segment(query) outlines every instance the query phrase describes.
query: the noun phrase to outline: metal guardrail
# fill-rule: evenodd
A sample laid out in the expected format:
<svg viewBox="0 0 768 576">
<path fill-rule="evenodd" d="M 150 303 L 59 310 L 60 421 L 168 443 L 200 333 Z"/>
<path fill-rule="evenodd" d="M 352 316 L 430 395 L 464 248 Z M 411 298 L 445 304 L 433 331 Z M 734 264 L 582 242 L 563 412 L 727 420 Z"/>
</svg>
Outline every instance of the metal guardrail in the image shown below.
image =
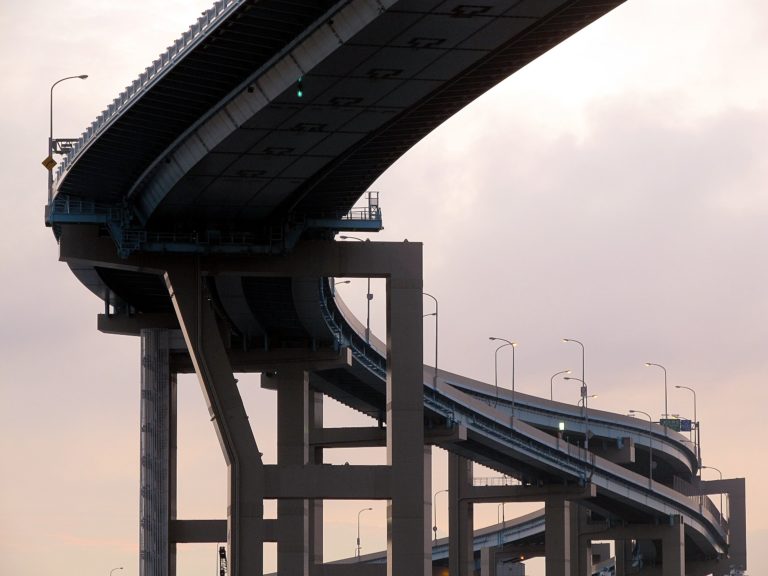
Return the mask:
<svg viewBox="0 0 768 576">
<path fill-rule="evenodd" d="M 56 174 L 56 180 L 60 177 L 82 150 L 133 102 L 139 95 L 157 82 L 175 64 L 177 60 L 204 38 L 230 13 L 238 7 L 246 2 L 246 0 L 218 0 L 212 7 L 202 14 L 200 18 L 170 46 L 135 80 L 98 116 L 78 139 L 74 140 L 67 154 L 60 164 Z"/>
<path fill-rule="evenodd" d="M 509 476 L 503 476 L 501 477 L 473 477 L 473 486 L 485 487 L 496 486 L 516 486 L 522 483 L 518 480 Z"/>
</svg>

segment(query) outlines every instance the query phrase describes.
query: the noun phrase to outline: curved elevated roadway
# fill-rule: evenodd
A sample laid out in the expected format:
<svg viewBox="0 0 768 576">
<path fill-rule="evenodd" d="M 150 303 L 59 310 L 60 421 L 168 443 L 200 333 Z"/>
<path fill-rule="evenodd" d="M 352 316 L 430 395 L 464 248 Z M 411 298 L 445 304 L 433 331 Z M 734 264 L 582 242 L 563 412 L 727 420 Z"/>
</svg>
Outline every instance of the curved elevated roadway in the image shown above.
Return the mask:
<svg viewBox="0 0 768 576">
<path fill-rule="evenodd" d="M 228 0 L 218 2 L 114 101 L 86 131 L 57 171 L 45 219 L 59 238 L 67 227 L 92 226 L 112 242 L 121 258 L 136 253 L 228 254 L 285 253 L 302 241 L 330 242 L 338 231 L 380 229 L 381 212 L 373 194 L 360 212 L 353 209 L 367 187 L 411 146 L 468 103 L 564 39 L 617 6 L 623 0 L 512 0 L 466 4 L 448 0 L 350 0 L 333 2 Z M 460 376 L 425 368 L 425 422 L 428 427 L 463 427 L 468 438 L 441 443 L 447 449 L 528 483 L 595 484 L 598 496 L 586 503 L 609 522 L 654 522 L 660 518 L 684 516 L 689 557 L 706 559 L 725 554 L 727 535 L 712 507 L 672 487 L 691 479 L 697 465 L 695 454 L 683 436 L 622 416 L 590 409 L 590 431 L 594 447 L 633 443 L 641 454 L 636 464 L 621 465 L 572 443 L 586 433 L 580 411 L 571 406 L 517 393 L 514 406 L 505 392 L 497 400 L 491 387 Z M 386 361 L 382 346 L 366 342 L 359 321 L 350 316 L 322 279 L 257 278 L 217 276 L 209 281 L 219 314 L 230 330 L 232 348 L 349 347 L 353 352 L 353 366 L 315 372 L 312 381 L 324 393 L 380 420 L 384 411 Z M 95 265 L 74 258 L 67 263 L 82 282 L 103 299 L 112 313 L 157 317 L 173 313 L 161 276 L 128 267 Z M 651 483 L 644 472 L 650 442 L 659 461 L 658 476 Z M 555 433 L 561 421 L 572 435 L 570 442 Z"/>
</svg>

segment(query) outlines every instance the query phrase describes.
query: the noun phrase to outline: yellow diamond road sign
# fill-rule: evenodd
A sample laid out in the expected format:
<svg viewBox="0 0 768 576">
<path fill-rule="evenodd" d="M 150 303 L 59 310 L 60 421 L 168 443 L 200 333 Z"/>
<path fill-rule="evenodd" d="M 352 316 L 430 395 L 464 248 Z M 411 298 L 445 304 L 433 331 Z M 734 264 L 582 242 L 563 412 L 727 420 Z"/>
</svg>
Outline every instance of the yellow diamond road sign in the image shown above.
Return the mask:
<svg viewBox="0 0 768 576">
<path fill-rule="evenodd" d="M 42 165 L 48 170 L 51 171 L 57 164 L 57 162 L 49 155 L 42 161 Z"/>
</svg>

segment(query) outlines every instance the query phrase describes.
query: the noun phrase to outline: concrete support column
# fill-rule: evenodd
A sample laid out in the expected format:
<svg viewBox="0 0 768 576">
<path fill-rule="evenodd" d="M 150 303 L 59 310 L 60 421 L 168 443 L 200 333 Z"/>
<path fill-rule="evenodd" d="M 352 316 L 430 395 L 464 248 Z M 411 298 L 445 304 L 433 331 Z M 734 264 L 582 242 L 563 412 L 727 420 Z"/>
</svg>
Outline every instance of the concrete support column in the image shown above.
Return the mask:
<svg viewBox="0 0 768 576">
<path fill-rule="evenodd" d="M 306 421 L 308 413 L 308 376 L 303 370 L 286 370 L 279 370 L 277 378 L 278 415 L 277 454 L 279 465 L 294 465 L 303 466 L 309 462 L 309 428 Z M 278 503 L 278 516 L 277 565 L 279 574 L 302 576 L 310 576 L 309 546 L 308 499 L 280 499 Z"/>
<path fill-rule="evenodd" d="M 310 570 L 310 576 L 314 576 L 319 569 L 315 567 L 323 565 L 323 499 L 309 499 L 308 504 L 308 551 Z M 307 396 L 306 409 L 307 407 L 306 423 L 310 432 L 318 429 L 323 428 L 323 395 L 308 386 L 304 389 Z M 323 448 L 311 446 L 309 452 L 309 464 L 323 464 Z"/>
<path fill-rule="evenodd" d="M 449 454 L 449 576 L 470 576 L 474 573 L 473 510 L 473 505 L 471 501 L 464 498 L 464 494 L 473 481 L 472 461 L 453 454 Z"/>
<path fill-rule="evenodd" d="M 614 540 L 615 554 L 616 576 L 627 576 L 628 567 L 631 563 L 632 559 L 632 541 L 627 539 L 622 540 Z"/>
<path fill-rule="evenodd" d="M 166 270 L 164 276 L 186 345 L 201 386 L 228 467 L 228 496 L 227 519 L 229 573 L 233 576 L 258 576 L 263 574 L 263 549 L 264 535 L 263 512 L 264 479 L 263 464 L 237 386 L 219 328 L 218 321 L 202 279 L 198 259 L 183 260 Z"/>
<path fill-rule="evenodd" d="M 675 517 L 671 519 L 671 525 L 662 528 L 662 576 L 685 576 L 685 549 L 684 526 L 681 517 Z"/>
<path fill-rule="evenodd" d="M 431 547 L 429 523 L 429 507 L 425 505 L 425 492 L 431 492 L 431 484 L 424 465 L 423 386 L 421 252 L 417 261 L 411 263 L 419 275 L 414 277 L 388 277 L 387 282 L 387 324 L 388 328 L 387 349 L 387 463 L 392 469 L 391 499 L 388 514 L 387 576 L 431 574 Z"/>
<path fill-rule="evenodd" d="M 550 497 L 545 500 L 545 567 L 547 576 L 572 576 L 571 557 L 572 524 L 571 519 L 571 503 L 563 498 L 559 497 Z"/>
<path fill-rule="evenodd" d="M 495 547 L 485 547 L 481 548 L 480 563 L 480 576 L 496 576 L 497 558 L 497 553 L 498 549 Z"/>
<path fill-rule="evenodd" d="M 169 540 L 170 521 L 176 518 L 176 376 L 169 371 L 169 331 L 162 329 L 143 329 L 141 333 L 141 389 L 140 412 L 141 416 L 140 455 L 140 547 L 139 576 L 175 576 L 175 544 Z"/>
<path fill-rule="evenodd" d="M 747 570 L 746 523 L 746 487 L 744 478 L 726 480 L 728 488 L 729 529 L 729 561 L 736 567 L 742 570 Z"/>
<path fill-rule="evenodd" d="M 570 535 L 571 547 L 571 552 L 570 556 L 571 564 L 571 572 L 572 576 L 592 576 L 592 549 L 591 540 L 581 527 L 586 527 L 587 519 L 587 509 L 579 503 L 570 501 L 571 512 L 570 516 L 571 524 Z"/>
</svg>

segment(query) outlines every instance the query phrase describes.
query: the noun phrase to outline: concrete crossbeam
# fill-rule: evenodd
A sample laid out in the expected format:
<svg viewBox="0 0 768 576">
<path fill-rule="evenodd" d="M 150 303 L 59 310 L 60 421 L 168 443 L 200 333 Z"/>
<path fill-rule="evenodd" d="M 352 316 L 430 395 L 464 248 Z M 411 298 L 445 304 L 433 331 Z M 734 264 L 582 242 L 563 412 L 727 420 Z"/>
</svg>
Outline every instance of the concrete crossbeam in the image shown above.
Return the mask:
<svg viewBox="0 0 768 576">
<path fill-rule="evenodd" d="M 170 522 L 170 538 L 173 543 L 212 543 L 225 542 L 227 538 L 227 519 L 183 520 L 176 519 Z M 264 542 L 277 542 L 277 521 L 273 519 L 264 519 L 263 523 L 264 531 Z"/>
<path fill-rule="evenodd" d="M 312 446 L 327 448 L 348 448 L 371 447 L 381 447 L 386 446 L 386 429 L 382 427 L 345 427 L 343 428 L 323 428 L 314 430 L 310 436 L 310 442 Z"/>
<path fill-rule="evenodd" d="M 311 498 L 356 500 L 365 499 L 378 500 L 391 498 L 392 492 L 391 484 L 392 470 L 389 465 L 323 465 L 264 465 L 264 498 Z"/>
</svg>

